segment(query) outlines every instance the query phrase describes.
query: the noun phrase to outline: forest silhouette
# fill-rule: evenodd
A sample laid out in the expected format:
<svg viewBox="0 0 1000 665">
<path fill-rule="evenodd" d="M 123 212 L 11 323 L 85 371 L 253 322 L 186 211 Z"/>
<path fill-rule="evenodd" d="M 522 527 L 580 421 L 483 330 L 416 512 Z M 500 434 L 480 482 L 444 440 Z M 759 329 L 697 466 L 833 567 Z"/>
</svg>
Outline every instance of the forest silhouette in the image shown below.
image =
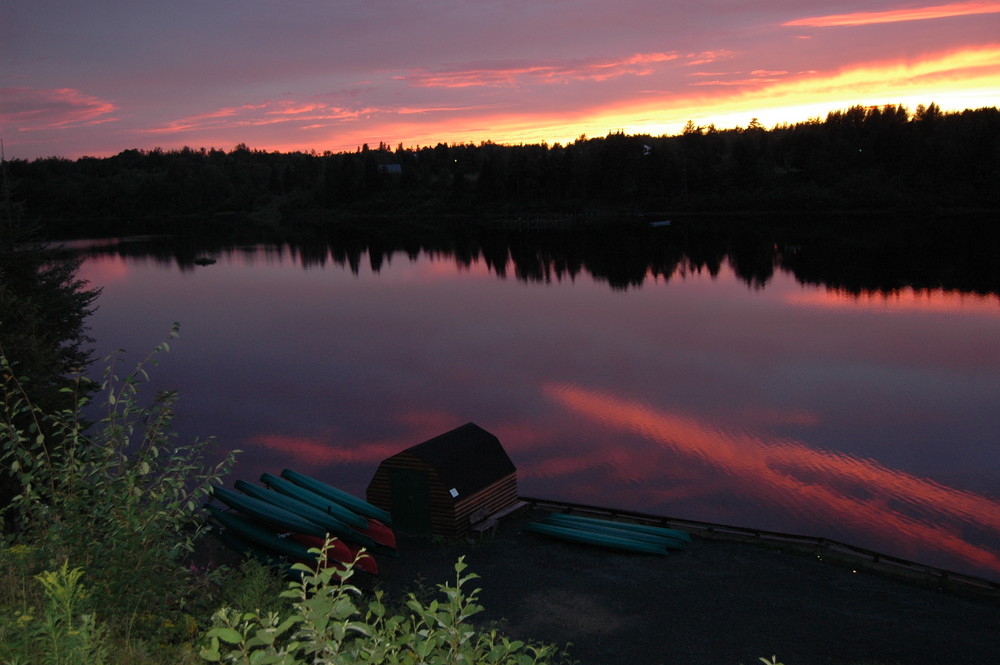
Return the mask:
<svg viewBox="0 0 1000 665">
<path fill-rule="evenodd" d="M 477 215 L 547 219 L 563 216 L 709 212 L 994 210 L 1000 207 L 1000 111 L 996 107 L 945 113 L 932 103 L 910 112 L 902 106 L 854 107 L 813 120 L 766 129 L 755 121 L 745 127 L 725 130 L 688 124 L 682 134 L 671 136 L 627 135 L 619 131 L 600 138 L 581 137 L 568 145 L 439 144 L 425 147 L 361 146 L 353 152 L 265 152 L 241 144 L 228 151 L 214 148 L 126 150 L 112 157 L 68 159 L 57 157 L 9 161 L 15 196 L 50 236 L 184 230 L 176 218 L 216 219 L 229 224 L 289 224 L 321 223 L 345 215 Z"/>
<path fill-rule="evenodd" d="M 691 273 L 719 274 L 727 265 L 749 288 L 765 288 L 779 271 L 791 274 L 799 283 L 821 285 L 852 295 L 898 293 L 901 289 L 954 291 L 985 296 L 1000 296 L 1000 266 L 994 249 L 1000 245 L 1000 226 L 979 215 L 910 217 L 812 213 L 756 216 L 693 215 L 680 217 L 664 228 L 637 217 L 546 226 L 499 225 L 475 218 L 456 218 L 423 225 L 421 218 L 389 219 L 359 218 L 290 235 L 282 231 L 140 237 L 128 242 L 94 243 L 79 251 L 82 255 L 136 257 L 195 271 L 206 258 L 242 254 L 252 261 L 259 251 L 289 258 L 307 269 L 337 264 L 358 275 L 363 269 L 377 273 L 394 260 L 415 260 L 422 255 L 449 258 L 464 268 L 482 263 L 495 277 L 533 283 L 571 281 L 584 273 L 616 290 L 639 288 L 651 280 L 664 283 Z"/>
</svg>

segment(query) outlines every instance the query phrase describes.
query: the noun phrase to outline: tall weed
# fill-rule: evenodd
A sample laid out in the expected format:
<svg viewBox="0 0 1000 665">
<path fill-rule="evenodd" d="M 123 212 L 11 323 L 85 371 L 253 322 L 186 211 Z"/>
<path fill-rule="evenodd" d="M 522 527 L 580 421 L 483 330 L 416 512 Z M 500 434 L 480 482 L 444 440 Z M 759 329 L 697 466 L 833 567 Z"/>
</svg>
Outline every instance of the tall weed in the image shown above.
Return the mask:
<svg viewBox="0 0 1000 665">
<path fill-rule="evenodd" d="M 483 609 L 477 604 L 478 588 L 467 593 L 464 587 L 477 576 L 464 573 L 467 564 L 460 558 L 455 567 L 455 583 L 438 585 L 442 598 L 425 603 L 411 594 L 402 614 L 390 614 L 380 592 L 366 602 L 358 588 L 348 582 L 354 573 L 353 563 L 342 570 L 324 567 L 325 549 L 316 551 L 321 560 L 315 569 L 298 563 L 293 568 L 301 577 L 288 583 L 288 588 L 282 595 L 294 601 L 291 613 L 244 612 L 225 607 L 216 614 L 201 655 L 206 661 L 233 664 L 281 663 L 285 665 L 378 663 L 387 665 L 424 663 L 446 665 L 465 663 L 496 663 L 502 665 L 529 665 L 562 662 L 566 655 L 554 646 L 527 643 L 506 638 L 495 631 L 481 631 L 471 624 L 471 618 Z"/>
<path fill-rule="evenodd" d="M 214 439 L 179 444 L 171 427 L 177 394 L 165 391 L 144 402 L 141 390 L 150 383 L 146 367 L 156 364 L 157 355 L 170 349 L 166 340 L 123 378 L 114 373 L 121 356 L 111 358 L 98 391 L 104 398 L 100 420 L 87 422 L 88 391 L 65 389 L 67 408 L 46 412 L 32 403 L 24 386 L 29 379 L 17 376 L 13 363 L 0 356 L 4 400 L 0 417 L 0 465 L 9 468 L 20 489 L 11 503 L 0 511 L 0 516 L 13 515 L 19 528 L 18 539 L 39 549 L 37 555 L 51 567 L 70 560 L 90 572 L 90 592 L 115 630 L 144 635 L 160 633 L 184 609 L 187 573 L 182 564 L 205 525 L 199 511 L 201 501 L 233 465 L 235 450 L 214 466 L 205 462 Z M 178 336 L 176 324 L 168 339 Z"/>
</svg>

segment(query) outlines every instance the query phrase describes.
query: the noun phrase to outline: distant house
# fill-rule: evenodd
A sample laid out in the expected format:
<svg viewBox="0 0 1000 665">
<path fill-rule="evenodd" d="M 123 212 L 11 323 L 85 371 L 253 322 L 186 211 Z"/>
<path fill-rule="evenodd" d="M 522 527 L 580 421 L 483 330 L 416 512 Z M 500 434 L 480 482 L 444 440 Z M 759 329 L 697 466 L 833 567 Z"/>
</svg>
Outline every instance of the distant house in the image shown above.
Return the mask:
<svg viewBox="0 0 1000 665">
<path fill-rule="evenodd" d="M 402 165 L 394 163 L 390 163 L 386 164 L 379 164 L 378 169 L 379 173 L 385 175 L 395 175 L 397 176 L 402 174 Z"/>
<path fill-rule="evenodd" d="M 518 503 L 516 469 L 497 437 L 473 423 L 467 424 L 418 444 L 382 461 L 367 489 L 367 501 L 392 513 L 394 527 L 404 531 L 435 534 L 451 538 L 460 538 L 469 534 L 471 525 L 483 515 L 501 513 Z"/>
</svg>

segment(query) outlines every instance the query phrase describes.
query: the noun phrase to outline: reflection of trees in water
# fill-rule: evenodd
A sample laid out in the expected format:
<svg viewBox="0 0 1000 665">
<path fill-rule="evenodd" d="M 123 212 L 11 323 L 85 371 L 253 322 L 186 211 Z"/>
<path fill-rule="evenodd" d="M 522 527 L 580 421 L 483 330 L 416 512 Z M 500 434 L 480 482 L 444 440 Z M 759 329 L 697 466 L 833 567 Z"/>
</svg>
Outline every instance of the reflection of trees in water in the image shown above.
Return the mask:
<svg viewBox="0 0 1000 665">
<path fill-rule="evenodd" d="M 198 257 L 213 253 L 270 251 L 291 256 L 305 268 L 323 266 L 331 262 L 358 274 L 365 265 L 376 273 L 397 256 L 446 258 L 465 268 L 481 263 L 499 278 L 541 283 L 572 280 L 584 272 L 616 289 L 639 288 L 650 278 L 662 283 L 694 272 L 717 276 L 726 264 L 750 288 L 765 288 L 778 270 L 792 274 L 800 283 L 820 285 L 853 293 L 892 293 L 902 288 L 955 290 L 973 293 L 1000 295 L 1000 258 L 993 249 L 1000 246 L 1000 231 L 986 220 L 971 218 L 925 220 L 872 218 L 851 219 L 711 220 L 706 218 L 678 221 L 668 228 L 654 228 L 633 220 L 615 225 L 583 224 L 571 227 L 510 229 L 480 226 L 472 223 L 435 226 L 430 224 L 377 222 L 338 225 L 311 235 L 291 239 L 257 238 L 236 244 L 230 238 L 212 241 L 179 238 L 122 243 L 89 249 L 89 253 L 144 256 L 192 270 Z"/>
</svg>

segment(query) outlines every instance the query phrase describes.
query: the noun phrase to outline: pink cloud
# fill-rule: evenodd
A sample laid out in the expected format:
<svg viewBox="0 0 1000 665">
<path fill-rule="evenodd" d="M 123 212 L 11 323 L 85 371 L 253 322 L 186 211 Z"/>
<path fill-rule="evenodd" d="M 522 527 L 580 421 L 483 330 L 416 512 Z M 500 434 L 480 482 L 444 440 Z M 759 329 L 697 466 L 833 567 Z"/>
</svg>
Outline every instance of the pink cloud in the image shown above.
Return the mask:
<svg viewBox="0 0 1000 665">
<path fill-rule="evenodd" d="M 36 89 L 24 87 L 0 88 L 0 124 L 17 126 L 19 131 L 69 128 L 99 124 L 118 120 L 108 115 L 118 110 L 115 104 L 70 88 L 48 89 Z"/>
<path fill-rule="evenodd" d="M 897 545 L 915 551 L 931 547 L 993 571 L 1000 571 L 1000 554 L 989 547 L 967 542 L 953 524 L 974 525 L 993 534 L 1000 533 L 1000 505 L 990 497 L 939 484 L 933 480 L 884 466 L 874 460 L 854 457 L 837 452 L 814 449 L 797 440 L 773 438 L 740 432 L 730 432 L 686 414 L 670 412 L 583 387 L 563 384 L 545 387 L 546 396 L 596 425 L 638 433 L 659 445 L 698 460 L 726 475 L 729 489 L 763 502 L 801 508 L 834 524 L 845 524 L 866 531 L 876 540 L 891 534 Z"/>
<path fill-rule="evenodd" d="M 910 7 L 874 12 L 859 12 L 803 18 L 785 22 L 782 26 L 833 27 L 864 25 L 944 18 L 979 14 L 1000 13 L 1000 2 L 978 2 L 974 1 L 921 7 Z"/>
<path fill-rule="evenodd" d="M 706 51 L 695 53 L 690 53 L 685 56 L 687 60 L 686 64 L 690 66 L 694 66 L 712 63 L 719 60 L 731 58 L 734 54 L 734 52 L 724 49 L 713 51 Z"/>
<path fill-rule="evenodd" d="M 330 121 L 354 119 L 373 110 L 369 109 L 349 109 L 317 103 L 301 104 L 297 105 L 291 102 L 268 102 L 264 103 L 221 108 L 214 111 L 189 116 L 168 122 L 160 126 L 139 131 L 143 133 L 160 134 L 172 134 L 186 132 L 252 127 L 258 126 L 308 122 L 309 124 L 300 127 L 307 129 L 328 126 Z"/>
<path fill-rule="evenodd" d="M 749 72 L 749 77 L 743 71 L 719 72 L 692 72 L 689 76 L 705 78 L 690 84 L 697 86 L 750 86 L 777 83 L 790 74 L 786 70 L 763 70 L 759 69 Z"/>
<path fill-rule="evenodd" d="M 572 80 L 584 80 L 601 81 L 624 76 L 644 76 L 654 73 L 656 64 L 677 59 L 678 55 L 673 53 L 654 52 L 650 53 L 637 53 L 622 59 L 588 62 L 567 61 L 548 61 L 536 64 L 530 63 L 490 64 L 467 69 L 436 71 L 418 70 L 413 74 L 394 77 L 398 80 L 406 81 L 418 87 L 460 88 L 482 86 L 509 87 L 528 82 L 561 83 Z"/>
</svg>

